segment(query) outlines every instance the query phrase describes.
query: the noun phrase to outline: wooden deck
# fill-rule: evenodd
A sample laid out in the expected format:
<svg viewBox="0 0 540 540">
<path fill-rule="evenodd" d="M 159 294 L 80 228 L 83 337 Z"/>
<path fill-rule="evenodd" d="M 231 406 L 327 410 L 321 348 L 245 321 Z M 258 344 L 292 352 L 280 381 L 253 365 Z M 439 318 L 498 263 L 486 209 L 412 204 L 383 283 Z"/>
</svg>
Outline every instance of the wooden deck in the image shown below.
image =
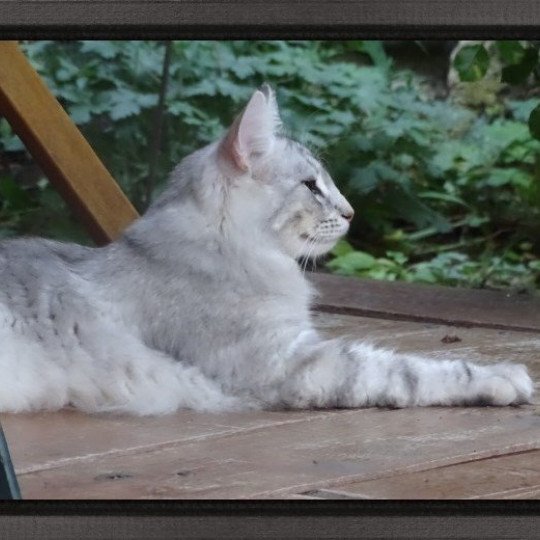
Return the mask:
<svg viewBox="0 0 540 540">
<path fill-rule="evenodd" d="M 88 498 L 277 498 L 314 499 L 384 498 L 397 499 L 432 498 L 540 498 L 540 412 L 538 391 L 533 405 L 504 408 L 424 408 L 400 410 L 324 410 L 297 412 L 266 412 L 216 415 L 187 412 L 156 418 L 136 418 L 124 416 L 88 416 L 71 411 L 22 415 L 0 415 L 24 499 Z M 330 335 L 354 335 L 398 350 L 424 353 L 436 358 L 465 358 L 482 362 L 509 360 L 527 364 L 538 388 L 540 377 L 540 300 L 498 293 L 372 282 L 318 275 L 313 277 L 323 292 L 316 315 L 317 324 Z"/>
</svg>

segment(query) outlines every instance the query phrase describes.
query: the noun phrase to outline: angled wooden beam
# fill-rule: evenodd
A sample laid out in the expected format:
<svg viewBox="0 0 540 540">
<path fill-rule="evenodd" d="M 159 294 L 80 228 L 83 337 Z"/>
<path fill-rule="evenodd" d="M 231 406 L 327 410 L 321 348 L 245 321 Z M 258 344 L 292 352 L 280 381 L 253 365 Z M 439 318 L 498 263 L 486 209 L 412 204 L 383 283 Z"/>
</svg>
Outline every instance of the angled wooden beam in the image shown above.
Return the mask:
<svg viewBox="0 0 540 540">
<path fill-rule="evenodd" d="M 103 244 L 115 239 L 138 215 L 136 211 L 70 118 L 55 98 L 14 41 L 0 41 L 0 115 L 5 117 L 50 181 L 81 220 L 96 243 Z"/>
</svg>

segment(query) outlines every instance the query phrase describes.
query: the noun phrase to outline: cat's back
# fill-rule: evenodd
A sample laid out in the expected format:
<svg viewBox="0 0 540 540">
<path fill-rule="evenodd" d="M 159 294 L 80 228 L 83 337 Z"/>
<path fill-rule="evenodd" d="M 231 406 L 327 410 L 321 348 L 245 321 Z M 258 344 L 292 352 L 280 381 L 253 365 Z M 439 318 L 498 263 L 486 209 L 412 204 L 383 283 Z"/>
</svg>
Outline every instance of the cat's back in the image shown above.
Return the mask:
<svg viewBox="0 0 540 540">
<path fill-rule="evenodd" d="M 18 238 L 0 241 L 0 303 L 13 309 L 28 305 L 36 299 L 42 298 L 48 294 L 63 287 L 69 287 L 77 275 L 77 266 L 91 256 L 95 249 L 75 244 L 37 238 Z"/>
<path fill-rule="evenodd" d="M 25 276 L 30 277 L 38 277 L 43 274 L 52 277 L 60 277 L 58 273 L 68 272 L 74 265 L 86 260 L 92 255 L 94 248 L 71 243 L 65 243 L 46 239 L 29 237 L 5 240 L 0 243 L 0 273 L 6 281 L 0 282 L 0 288 L 8 282 L 10 276 L 18 281 L 22 280 Z"/>
</svg>

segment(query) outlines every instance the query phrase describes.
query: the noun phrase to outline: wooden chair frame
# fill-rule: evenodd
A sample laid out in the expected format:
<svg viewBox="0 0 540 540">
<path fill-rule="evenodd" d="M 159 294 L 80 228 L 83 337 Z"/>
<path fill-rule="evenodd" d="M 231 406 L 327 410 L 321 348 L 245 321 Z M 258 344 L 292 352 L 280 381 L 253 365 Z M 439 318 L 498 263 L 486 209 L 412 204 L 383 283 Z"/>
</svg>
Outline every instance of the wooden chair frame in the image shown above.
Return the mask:
<svg viewBox="0 0 540 540">
<path fill-rule="evenodd" d="M 126 226 L 139 215 L 80 132 L 18 47 L 17 42 L 5 41 L 0 43 L 0 115 L 5 117 L 51 182 L 85 225 L 94 241 L 99 244 L 106 243 L 117 237 Z"/>
</svg>

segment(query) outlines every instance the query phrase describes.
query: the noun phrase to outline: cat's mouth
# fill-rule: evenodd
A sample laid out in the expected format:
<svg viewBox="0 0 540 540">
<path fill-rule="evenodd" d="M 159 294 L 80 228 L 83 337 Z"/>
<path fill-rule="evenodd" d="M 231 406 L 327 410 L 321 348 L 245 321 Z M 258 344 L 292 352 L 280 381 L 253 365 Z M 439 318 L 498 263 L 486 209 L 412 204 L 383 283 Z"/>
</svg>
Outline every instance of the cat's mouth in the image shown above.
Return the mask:
<svg viewBox="0 0 540 540">
<path fill-rule="evenodd" d="M 303 245 L 299 257 L 304 258 L 306 257 L 311 258 L 322 256 L 329 252 L 334 246 L 340 237 L 338 236 L 331 238 L 327 236 L 315 235 L 311 235 L 308 233 L 301 233 L 299 237 Z"/>
<path fill-rule="evenodd" d="M 341 234 L 330 236 L 325 236 L 317 234 L 315 235 L 311 235 L 308 233 L 301 233 L 299 236 L 300 239 L 304 241 L 309 241 L 314 243 L 323 245 L 326 244 L 333 244 L 339 240 L 343 234 Z"/>
</svg>

